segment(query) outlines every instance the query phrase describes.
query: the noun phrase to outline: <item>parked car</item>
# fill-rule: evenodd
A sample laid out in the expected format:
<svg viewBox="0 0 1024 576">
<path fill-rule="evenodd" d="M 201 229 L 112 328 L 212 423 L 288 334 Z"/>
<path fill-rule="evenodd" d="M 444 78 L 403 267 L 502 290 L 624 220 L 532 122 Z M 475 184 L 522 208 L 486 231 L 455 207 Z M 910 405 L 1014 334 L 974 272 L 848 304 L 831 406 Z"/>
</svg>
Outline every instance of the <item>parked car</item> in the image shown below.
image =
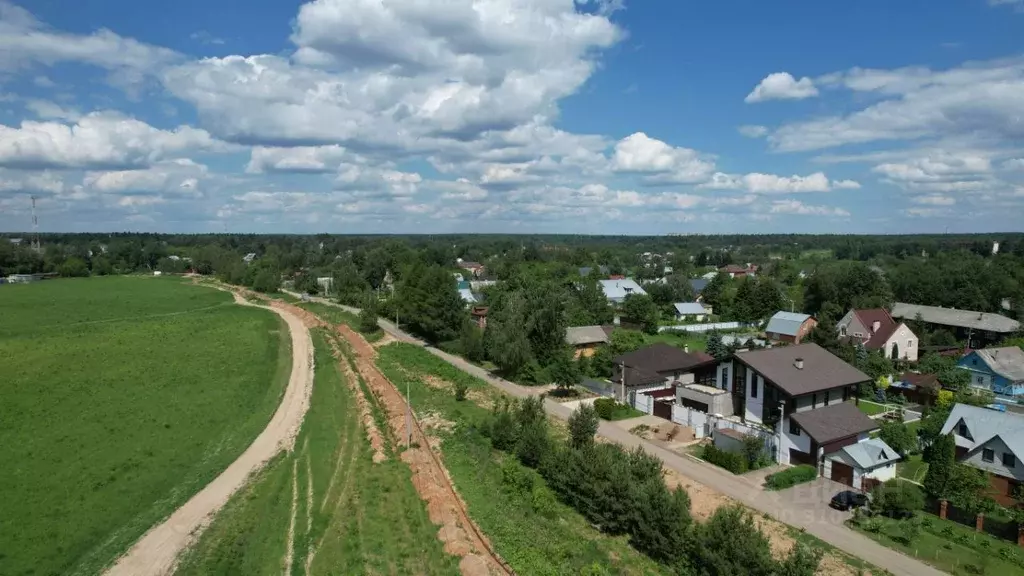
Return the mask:
<svg viewBox="0 0 1024 576">
<path fill-rule="evenodd" d="M 865 506 L 869 503 L 869 499 L 868 495 L 850 490 L 846 490 L 838 493 L 830 500 L 830 507 L 839 510 L 844 511 Z"/>
</svg>

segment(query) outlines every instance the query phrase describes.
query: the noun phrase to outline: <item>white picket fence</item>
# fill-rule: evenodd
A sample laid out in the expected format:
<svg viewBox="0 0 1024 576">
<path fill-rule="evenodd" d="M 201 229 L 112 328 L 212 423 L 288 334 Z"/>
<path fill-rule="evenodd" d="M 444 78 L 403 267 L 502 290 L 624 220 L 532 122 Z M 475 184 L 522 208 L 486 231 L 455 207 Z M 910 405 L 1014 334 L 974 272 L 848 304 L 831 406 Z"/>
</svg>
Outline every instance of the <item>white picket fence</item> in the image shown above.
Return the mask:
<svg viewBox="0 0 1024 576">
<path fill-rule="evenodd" d="M 702 332 L 706 332 L 716 330 L 727 330 L 738 329 L 747 325 L 738 322 L 724 322 L 680 325 L 666 326 L 662 326 L 658 328 L 658 332 L 675 331 L 682 331 L 695 333 Z"/>
</svg>

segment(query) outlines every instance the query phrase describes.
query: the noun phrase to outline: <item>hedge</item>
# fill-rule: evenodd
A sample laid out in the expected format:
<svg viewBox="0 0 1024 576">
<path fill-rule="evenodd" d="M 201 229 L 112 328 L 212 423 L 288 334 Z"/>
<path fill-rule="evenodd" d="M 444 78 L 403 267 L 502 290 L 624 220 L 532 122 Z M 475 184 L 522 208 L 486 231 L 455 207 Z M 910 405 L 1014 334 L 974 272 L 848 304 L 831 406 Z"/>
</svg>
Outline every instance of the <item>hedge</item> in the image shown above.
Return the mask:
<svg viewBox="0 0 1024 576">
<path fill-rule="evenodd" d="M 766 477 L 766 488 L 773 490 L 778 490 L 788 488 L 795 485 L 813 480 L 817 477 L 817 468 L 806 464 L 802 464 L 795 467 L 787 469 Z"/>
<path fill-rule="evenodd" d="M 701 458 L 706 461 L 723 468 L 735 474 L 742 474 L 748 470 L 748 463 L 744 455 L 723 450 L 718 448 L 712 444 L 706 444 L 702 453 Z"/>
</svg>

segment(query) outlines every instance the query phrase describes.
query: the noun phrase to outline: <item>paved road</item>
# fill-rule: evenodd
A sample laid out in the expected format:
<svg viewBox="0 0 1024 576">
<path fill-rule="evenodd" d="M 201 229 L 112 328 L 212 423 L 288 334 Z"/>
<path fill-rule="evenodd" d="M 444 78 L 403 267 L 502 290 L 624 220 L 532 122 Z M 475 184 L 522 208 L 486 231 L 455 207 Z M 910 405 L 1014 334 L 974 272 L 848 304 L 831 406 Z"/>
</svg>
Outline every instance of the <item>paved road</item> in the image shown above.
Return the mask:
<svg viewBox="0 0 1024 576">
<path fill-rule="evenodd" d="M 599 434 L 628 448 L 639 446 L 649 453 L 658 456 L 666 466 L 682 475 L 719 492 L 757 511 L 766 513 L 784 523 L 800 528 L 841 550 L 886 570 L 897 576 L 938 576 L 944 573 L 910 557 L 885 547 L 842 525 L 846 515 L 828 508 L 827 502 L 831 495 L 840 490 L 841 486 L 825 479 L 807 485 L 780 492 L 765 492 L 748 478 L 738 477 L 717 467 L 692 458 L 682 456 L 631 434 L 613 423 L 602 421 L 598 430 Z M 430 346 L 399 329 L 391 322 L 382 319 L 378 322 L 382 328 L 398 340 L 422 345 L 434 355 L 512 395 L 520 398 L 533 395 L 537 390 L 504 380 L 463 359 Z M 545 409 L 551 414 L 567 420 L 571 414 L 571 409 L 548 398 Z M 341 307 L 358 314 L 358 309 L 339 305 L 323 299 L 313 298 L 316 302 Z"/>
</svg>

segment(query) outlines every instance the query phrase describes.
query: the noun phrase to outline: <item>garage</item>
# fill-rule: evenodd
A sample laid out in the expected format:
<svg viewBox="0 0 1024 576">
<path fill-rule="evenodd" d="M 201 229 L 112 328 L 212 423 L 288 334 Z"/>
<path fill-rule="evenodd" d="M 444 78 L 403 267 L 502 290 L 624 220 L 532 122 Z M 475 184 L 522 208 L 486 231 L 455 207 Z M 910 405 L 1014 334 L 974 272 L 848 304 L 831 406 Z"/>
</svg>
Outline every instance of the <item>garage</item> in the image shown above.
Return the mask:
<svg viewBox="0 0 1024 576">
<path fill-rule="evenodd" d="M 794 448 L 790 448 L 790 464 L 794 465 L 805 464 L 816 466 L 815 458 L 810 454 L 798 450 Z"/>
<path fill-rule="evenodd" d="M 854 474 L 853 467 L 845 463 L 833 460 L 831 466 L 831 480 L 853 487 Z"/>
<path fill-rule="evenodd" d="M 653 410 L 653 415 L 668 420 L 672 420 L 672 410 L 673 402 L 670 400 L 655 400 Z"/>
</svg>

